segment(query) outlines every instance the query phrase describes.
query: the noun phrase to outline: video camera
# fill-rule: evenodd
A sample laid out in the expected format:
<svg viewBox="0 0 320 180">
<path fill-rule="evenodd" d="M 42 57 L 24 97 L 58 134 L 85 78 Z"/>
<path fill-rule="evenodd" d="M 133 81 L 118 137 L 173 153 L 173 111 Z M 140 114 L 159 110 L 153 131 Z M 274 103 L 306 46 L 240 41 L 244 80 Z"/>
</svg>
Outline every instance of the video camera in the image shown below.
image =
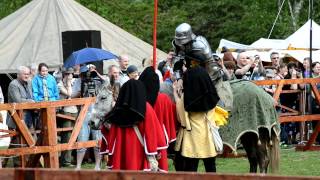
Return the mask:
<svg viewBox="0 0 320 180">
<path fill-rule="evenodd" d="M 97 73 L 93 71 L 92 72 L 88 71 L 83 73 L 86 73 L 82 75 L 85 75 L 81 77 L 83 77 L 81 85 L 81 93 L 83 97 L 92 97 L 96 96 L 96 84 L 94 78 L 97 77 Z"/>
</svg>

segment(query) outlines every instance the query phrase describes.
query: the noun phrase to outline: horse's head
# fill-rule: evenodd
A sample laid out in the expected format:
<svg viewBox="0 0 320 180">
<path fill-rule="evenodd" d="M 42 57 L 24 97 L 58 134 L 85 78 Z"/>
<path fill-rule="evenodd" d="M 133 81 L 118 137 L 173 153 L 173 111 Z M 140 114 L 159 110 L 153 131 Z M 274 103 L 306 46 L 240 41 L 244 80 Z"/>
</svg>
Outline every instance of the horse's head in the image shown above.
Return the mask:
<svg viewBox="0 0 320 180">
<path fill-rule="evenodd" d="M 108 78 L 107 78 L 103 84 L 96 98 L 96 101 L 94 105 L 94 108 L 91 120 L 90 121 L 90 126 L 94 129 L 99 129 L 101 125 L 104 121 L 104 117 L 111 111 L 114 103 L 114 94 L 115 94 L 114 90 L 115 88 L 111 84 Z"/>
</svg>

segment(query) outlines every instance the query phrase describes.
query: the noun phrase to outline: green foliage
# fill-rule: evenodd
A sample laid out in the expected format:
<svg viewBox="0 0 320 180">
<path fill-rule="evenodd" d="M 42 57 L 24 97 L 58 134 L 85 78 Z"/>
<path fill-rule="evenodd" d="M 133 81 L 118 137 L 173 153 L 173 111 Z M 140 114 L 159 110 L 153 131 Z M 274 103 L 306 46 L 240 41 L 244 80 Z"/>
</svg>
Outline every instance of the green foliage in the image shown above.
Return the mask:
<svg viewBox="0 0 320 180">
<path fill-rule="evenodd" d="M 206 37 L 214 50 L 217 47 L 221 38 L 222 38 L 246 44 L 250 44 L 261 37 L 267 38 L 277 14 L 279 6 L 279 0 L 272 0 L 268 1 L 262 0 L 163 0 L 158 0 L 158 24 L 157 31 L 158 47 L 166 52 L 171 48 L 171 44 L 176 26 L 183 22 L 191 24 L 195 34 L 202 35 Z M 154 0 L 77 0 L 77 1 L 98 14 L 136 36 L 151 44 L 152 44 L 153 22 L 153 16 Z M 297 4 L 298 0 L 286 0 L 277 22 L 270 38 L 278 38 L 283 39 L 295 31 L 292 21 L 288 3 L 289 1 L 293 5 Z M 0 19 L 13 12 L 18 8 L 31 0 L 0 0 Z M 301 11 L 296 19 L 297 21 L 297 27 L 299 27 L 307 21 L 308 17 L 308 1 L 303 1 Z M 314 20 L 320 24 L 320 1 L 314 1 Z"/>
<path fill-rule="evenodd" d="M 0 3 L 0 19 L 1 19 L 6 16 L 12 13 L 19 8 L 27 3 L 31 1 L 32 0 L 1 0 Z"/>
</svg>

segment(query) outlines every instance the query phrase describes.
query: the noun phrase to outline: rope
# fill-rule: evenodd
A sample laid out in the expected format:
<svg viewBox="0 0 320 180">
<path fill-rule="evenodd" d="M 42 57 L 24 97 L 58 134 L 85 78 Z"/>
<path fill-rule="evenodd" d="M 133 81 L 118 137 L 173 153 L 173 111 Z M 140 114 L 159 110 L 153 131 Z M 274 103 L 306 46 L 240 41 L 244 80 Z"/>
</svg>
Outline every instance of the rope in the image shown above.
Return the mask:
<svg viewBox="0 0 320 180">
<path fill-rule="evenodd" d="M 269 33 L 268 38 L 269 39 L 273 31 L 275 25 L 278 19 L 283 6 L 285 1 L 287 0 L 283 0 L 283 1 L 281 5 L 275 20 Z"/>
</svg>

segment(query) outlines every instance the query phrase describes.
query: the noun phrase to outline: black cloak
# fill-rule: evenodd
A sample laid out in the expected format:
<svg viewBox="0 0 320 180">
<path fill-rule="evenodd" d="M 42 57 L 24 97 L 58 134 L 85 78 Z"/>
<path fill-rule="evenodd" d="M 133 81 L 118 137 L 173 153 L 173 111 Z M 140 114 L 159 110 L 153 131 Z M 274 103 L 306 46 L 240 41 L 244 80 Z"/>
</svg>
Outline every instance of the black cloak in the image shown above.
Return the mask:
<svg viewBox="0 0 320 180">
<path fill-rule="evenodd" d="M 183 78 L 184 98 L 184 102 L 185 110 L 189 112 L 202 112 L 210 110 L 214 108 L 219 100 L 219 97 L 216 91 L 215 87 L 212 82 L 209 75 L 203 67 L 198 66 L 187 70 L 184 75 Z"/>
<path fill-rule="evenodd" d="M 154 106 L 155 102 L 156 102 L 160 87 L 160 84 L 159 77 L 155 72 L 154 68 L 152 66 L 145 68 L 145 69 L 139 77 L 139 80 L 142 81 L 146 89 L 147 97 L 147 101 L 152 105 L 150 106 Z"/>
<path fill-rule="evenodd" d="M 116 102 L 115 106 L 111 112 L 106 116 L 106 120 L 121 127 L 130 127 L 135 125 L 144 120 L 145 116 L 146 108 L 146 92 L 143 83 L 137 80 L 132 79 L 128 81 L 121 87 L 118 98 Z"/>
</svg>

